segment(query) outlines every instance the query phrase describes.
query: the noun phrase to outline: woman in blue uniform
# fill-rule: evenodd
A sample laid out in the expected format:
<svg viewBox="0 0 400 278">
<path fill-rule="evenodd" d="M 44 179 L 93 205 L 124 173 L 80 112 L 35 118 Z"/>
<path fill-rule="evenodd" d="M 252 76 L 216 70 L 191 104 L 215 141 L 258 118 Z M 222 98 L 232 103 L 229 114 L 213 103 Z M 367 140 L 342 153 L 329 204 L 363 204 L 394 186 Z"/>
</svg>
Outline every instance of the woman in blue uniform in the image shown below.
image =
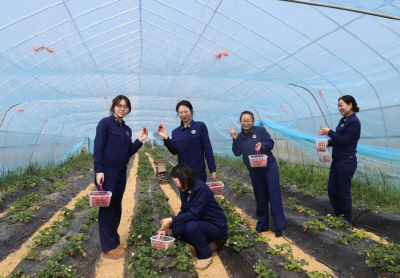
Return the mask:
<svg viewBox="0 0 400 278">
<path fill-rule="evenodd" d="M 141 130 L 139 138 L 132 142 L 132 132 L 129 126 L 126 125 L 123 119 L 131 110 L 131 104 L 129 100 L 126 96 L 120 95 L 113 99 L 110 111 L 111 116 L 101 120 L 97 126 L 94 144 L 94 168 L 96 176 L 95 179 L 97 185 L 102 184 L 105 191 L 112 191 L 112 197 L 109 207 L 100 207 L 98 216 L 100 239 L 103 252 L 101 256 L 108 259 L 119 259 L 125 257 L 126 253 L 124 246 L 120 245 L 120 240 L 117 232 L 121 217 L 122 209 L 121 204 L 126 184 L 126 178 L 127 164 L 131 156 L 136 153 L 143 144 L 143 142 L 148 135 L 147 131 Z"/>
<path fill-rule="evenodd" d="M 197 177 L 190 167 L 185 164 L 179 164 L 172 169 L 171 174 L 172 179 L 180 190 L 180 195 L 182 203 L 180 212 L 175 217 L 163 219 L 161 222 L 162 226 L 161 229 L 163 235 L 171 226 L 174 236 L 179 238 L 185 242 L 190 244 L 194 247 L 198 261 L 194 268 L 199 269 L 205 269 L 212 263 L 212 252 L 216 250 L 215 241 L 219 241 L 227 236 L 227 220 L 223 211 L 215 199 L 214 195 L 207 185 Z"/>
<path fill-rule="evenodd" d="M 337 216 L 344 215 L 344 219 L 350 224 L 352 223 L 352 215 L 351 184 L 351 180 L 356 170 L 357 166 L 356 148 L 361 135 L 361 124 L 355 113 L 359 112 L 359 108 L 354 98 L 348 94 L 338 99 L 338 108 L 342 116 L 341 120 L 336 128 L 336 132 L 326 127 L 322 127 L 318 134 L 323 135 L 327 135 L 331 138 L 328 142 L 328 145 L 333 147 L 332 156 L 332 161 L 330 171 L 328 186 L 328 192 L 329 198 L 335 213 Z"/>
<path fill-rule="evenodd" d="M 228 130 L 233 139 L 232 150 L 235 156 L 243 155 L 243 161 L 249 171 L 257 204 L 257 208 L 256 212 L 258 221 L 255 229 L 260 232 L 269 230 L 269 203 L 270 201 L 271 211 L 276 231 L 274 236 L 281 237 L 286 226 L 286 220 L 283 211 L 283 209 L 278 168 L 274 155 L 271 152 L 274 146 L 274 142 L 265 128 L 254 126 L 254 114 L 248 111 L 241 112 L 240 121 L 242 130 L 239 134 L 232 129 L 232 127 Z M 256 150 L 268 156 L 267 167 L 251 167 L 248 156 L 254 155 Z"/>
<path fill-rule="evenodd" d="M 206 158 L 209 170 L 212 178 L 216 178 L 216 168 L 211 143 L 208 134 L 207 126 L 202 122 L 193 120 L 193 108 L 190 102 L 182 99 L 176 106 L 176 111 L 181 120 L 181 125 L 173 130 L 171 140 L 165 128 L 158 128 L 158 134 L 164 138 L 164 144 L 173 155 L 178 155 L 178 164 L 185 163 L 194 171 L 199 179 L 203 181 L 207 180 L 206 168 L 205 166 L 204 157 Z"/>
</svg>

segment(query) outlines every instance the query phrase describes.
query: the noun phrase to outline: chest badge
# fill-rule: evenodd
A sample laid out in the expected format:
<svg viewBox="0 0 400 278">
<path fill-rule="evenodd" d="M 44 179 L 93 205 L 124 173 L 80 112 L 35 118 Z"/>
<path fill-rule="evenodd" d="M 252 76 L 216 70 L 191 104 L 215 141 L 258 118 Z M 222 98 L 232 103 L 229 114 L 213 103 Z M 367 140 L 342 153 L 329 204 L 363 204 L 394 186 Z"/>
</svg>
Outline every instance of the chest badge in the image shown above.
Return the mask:
<svg viewBox="0 0 400 278">
<path fill-rule="evenodd" d="M 341 127 L 344 127 L 344 124 L 341 124 Z"/>
<path fill-rule="evenodd" d="M 129 132 L 127 131 L 126 132 L 126 133 L 129 137 Z"/>
<path fill-rule="evenodd" d="M 196 130 L 192 130 L 191 133 L 194 134 L 196 133 Z"/>
<path fill-rule="evenodd" d="M 257 137 L 255 133 L 252 137 L 255 139 Z"/>
</svg>

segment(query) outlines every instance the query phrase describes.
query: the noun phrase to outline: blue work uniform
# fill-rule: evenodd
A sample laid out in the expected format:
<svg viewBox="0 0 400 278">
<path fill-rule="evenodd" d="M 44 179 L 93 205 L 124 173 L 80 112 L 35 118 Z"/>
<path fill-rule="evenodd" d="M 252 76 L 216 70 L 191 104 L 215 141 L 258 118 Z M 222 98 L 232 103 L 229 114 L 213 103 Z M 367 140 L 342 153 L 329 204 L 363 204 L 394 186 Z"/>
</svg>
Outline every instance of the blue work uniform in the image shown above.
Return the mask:
<svg viewBox="0 0 400 278">
<path fill-rule="evenodd" d="M 197 257 L 199 259 L 206 259 L 211 257 L 211 255 L 209 243 L 222 240 L 227 236 L 227 219 L 222 209 L 215 199 L 214 195 L 207 185 L 202 181 L 199 178 L 193 188 L 180 192 L 180 196 L 182 204 L 180 211 L 177 216 L 172 217 L 173 222 L 171 226 L 173 235 L 190 244 L 195 248 Z"/>
<path fill-rule="evenodd" d="M 344 215 L 344 219 L 351 224 L 352 222 L 352 212 L 351 187 L 351 180 L 356 170 L 357 166 L 356 148 L 361 134 L 361 124 L 355 113 L 347 117 L 343 117 L 336 128 L 336 132 L 332 130 L 328 131 L 328 136 L 331 138 L 328 142 L 329 146 L 333 146 L 332 157 L 332 161 L 330 171 L 328 186 L 328 192 L 329 198 L 335 213 L 337 216 Z"/>
<path fill-rule="evenodd" d="M 233 140 L 232 149 L 235 156 L 243 155 L 243 162 L 248 168 L 257 204 L 257 208 L 256 212 L 258 221 L 256 228 L 257 230 L 266 231 L 269 229 L 269 204 L 270 202 L 271 212 L 276 230 L 283 230 L 286 226 L 286 220 L 284 215 L 279 177 L 279 173 L 276 161 L 272 151 L 274 143 L 270 135 L 264 127 L 253 126 L 251 130 L 246 133 L 242 131 L 238 135 L 237 139 Z M 248 155 L 255 155 L 255 146 L 259 141 L 261 145 L 260 153 L 268 156 L 267 167 L 251 167 Z"/>
<path fill-rule="evenodd" d="M 130 127 L 126 125 L 123 120 L 121 124 L 116 117 L 112 116 L 102 119 L 99 123 L 96 130 L 96 135 L 94 143 L 94 166 L 95 174 L 100 173 L 104 173 L 104 179 L 103 190 L 112 192 L 112 197 L 109 207 L 100 207 L 98 217 L 100 238 L 102 249 L 105 252 L 115 249 L 120 243 L 119 235 L 117 231 L 120 223 L 122 208 L 121 204 L 126 184 L 126 178 L 127 164 L 131 156 L 136 153 L 143 144 L 138 139 L 132 144 L 132 133 Z"/>
<path fill-rule="evenodd" d="M 207 161 L 209 171 L 212 173 L 216 171 L 215 161 L 211 144 L 208 134 L 207 126 L 202 122 L 192 120 L 186 128 L 182 125 L 172 131 L 172 138 L 164 139 L 164 144 L 173 155 L 178 155 L 178 164 L 185 163 L 194 171 L 199 179 L 205 182 L 207 178 L 204 155 Z"/>
</svg>

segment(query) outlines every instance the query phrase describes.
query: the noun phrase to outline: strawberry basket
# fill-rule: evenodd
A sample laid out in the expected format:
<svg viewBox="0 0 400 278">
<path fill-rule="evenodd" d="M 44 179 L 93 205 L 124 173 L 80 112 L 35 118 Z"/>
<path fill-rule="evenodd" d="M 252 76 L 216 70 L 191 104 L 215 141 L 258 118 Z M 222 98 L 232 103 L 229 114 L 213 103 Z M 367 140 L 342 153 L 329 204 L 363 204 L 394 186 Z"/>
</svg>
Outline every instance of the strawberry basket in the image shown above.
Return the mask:
<svg viewBox="0 0 400 278">
<path fill-rule="evenodd" d="M 317 154 L 320 162 L 324 163 L 332 161 L 331 160 L 331 153 L 329 152 L 318 152 Z"/>
<path fill-rule="evenodd" d="M 223 191 L 224 183 L 220 181 L 216 181 L 216 179 L 210 178 L 210 182 L 206 183 L 207 185 L 214 194 L 215 195 L 222 195 L 223 193 Z"/>
<path fill-rule="evenodd" d="M 150 237 L 152 247 L 158 249 L 163 249 L 167 250 L 168 248 L 174 244 L 175 238 L 171 237 L 168 230 L 168 236 L 159 234 L 160 230 L 159 230 L 155 236 Z"/>
<path fill-rule="evenodd" d="M 111 191 L 104 191 L 102 187 L 102 183 L 98 186 L 98 190 L 100 191 L 89 191 L 89 193 L 88 194 L 90 203 L 90 207 L 108 207 L 110 204 L 112 193 Z"/>
<path fill-rule="evenodd" d="M 317 136 L 320 134 L 316 134 L 315 137 L 315 139 L 317 151 L 325 152 L 327 148 L 328 144 L 328 139 L 320 139 L 322 138 L 318 139 L 317 140 Z"/>
<path fill-rule="evenodd" d="M 266 155 L 261 154 L 261 152 L 257 150 L 255 155 L 249 155 L 250 166 L 253 167 L 266 167 L 267 165 L 267 160 L 268 156 Z"/>
</svg>

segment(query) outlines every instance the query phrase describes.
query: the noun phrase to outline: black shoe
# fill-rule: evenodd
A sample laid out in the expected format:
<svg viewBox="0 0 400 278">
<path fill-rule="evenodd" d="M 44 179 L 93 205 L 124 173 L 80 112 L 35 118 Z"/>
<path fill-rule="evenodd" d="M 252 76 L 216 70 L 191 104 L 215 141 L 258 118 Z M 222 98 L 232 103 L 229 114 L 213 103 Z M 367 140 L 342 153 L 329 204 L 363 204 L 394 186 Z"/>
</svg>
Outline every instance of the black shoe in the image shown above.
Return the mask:
<svg viewBox="0 0 400 278">
<path fill-rule="evenodd" d="M 282 237 L 284 229 L 280 230 L 276 230 L 275 233 L 275 237 Z"/>
<path fill-rule="evenodd" d="M 264 232 L 266 232 L 270 230 L 268 229 L 264 230 L 258 229 L 255 230 L 259 233 Z"/>
</svg>

